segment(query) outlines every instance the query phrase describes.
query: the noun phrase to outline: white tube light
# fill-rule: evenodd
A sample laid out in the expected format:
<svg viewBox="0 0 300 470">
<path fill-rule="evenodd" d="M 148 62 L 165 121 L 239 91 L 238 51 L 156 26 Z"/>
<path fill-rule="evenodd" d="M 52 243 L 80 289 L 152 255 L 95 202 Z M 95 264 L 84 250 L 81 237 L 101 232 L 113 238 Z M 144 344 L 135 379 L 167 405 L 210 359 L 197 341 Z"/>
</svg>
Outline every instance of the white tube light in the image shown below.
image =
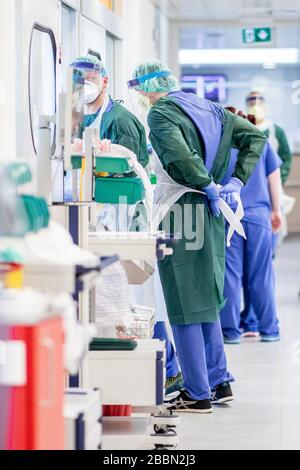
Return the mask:
<svg viewBox="0 0 300 470">
<path fill-rule="evenodd" d="M 179 60 L 181 65 L 258 65 L 256 64 L 263 65 L 267 63 L 278 64 L 295 64 L 299 62 L 299 50 L 295 48 L 259 48 L 247 49 L 242 49 L 183 49 L 179 51 Z"/>
<path fill-rule="evenodd" d="M 277 65 L 273 63 L 267 63 L 263 65 L 263 68 L 266 70 L 275 70 L 277 67 Z"/>
</svg>

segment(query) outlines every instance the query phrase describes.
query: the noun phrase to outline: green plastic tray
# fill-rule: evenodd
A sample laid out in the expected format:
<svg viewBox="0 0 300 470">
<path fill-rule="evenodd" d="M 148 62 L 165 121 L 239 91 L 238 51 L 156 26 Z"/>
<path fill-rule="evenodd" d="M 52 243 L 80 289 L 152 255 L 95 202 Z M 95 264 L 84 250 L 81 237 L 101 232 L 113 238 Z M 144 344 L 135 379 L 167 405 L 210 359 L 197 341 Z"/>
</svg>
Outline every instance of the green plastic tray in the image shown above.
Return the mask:
<svg viewBox="0 0 300 470">
<path fill-rule="evenodd" d="M 102 178 L 98 177 L 100 178 L 96 178 L 95 191 L 95 202 L 102 204 L 120 204 L 120 198 L 122 197 L 127 198 L 127 204 L 132 205 L 136 204 L 141 201 L 145 199 L 145 191 L 143 183 L 141 179 L 137 178 Z"/>
<path fill-rule="evenodd" d="M 49 210 L 47 204 L 45 200 L 41 198 L 37 198 L 33 196 L 25 195 L 21 195 L 20 199 L 24 207 L 27 217 L 27 228 L 28 232 L 36 232 L 42 229 L 47 228 L 49 224 L 50 216 Z"/>
<path fill-rule="evenodd" d="M 73 155 L 71 158 L 72 169 L 75 170 L 81 170 L 82 168 L 83 157 L 78 155 Z"/>
<path fill-rule="evenodd" d="M 108 339 L 94 339 L 90 346 L 90 351 L 132 351 L 136 349 L 137 347 L 137 342 L 132 340 L 128 340 Z"/>
<path fill-rule="evenodd" d="M 128 159 L 120 157 L 121 158 L 115 157 L 107 157 L 103 156 L 105 157 L 97 157 L 96 160 L 96 173 L 107 173 L 122 174 L 127 173 L 132 171 L 132 167 L 129 164 L 129 163 Z"/>
</svg>

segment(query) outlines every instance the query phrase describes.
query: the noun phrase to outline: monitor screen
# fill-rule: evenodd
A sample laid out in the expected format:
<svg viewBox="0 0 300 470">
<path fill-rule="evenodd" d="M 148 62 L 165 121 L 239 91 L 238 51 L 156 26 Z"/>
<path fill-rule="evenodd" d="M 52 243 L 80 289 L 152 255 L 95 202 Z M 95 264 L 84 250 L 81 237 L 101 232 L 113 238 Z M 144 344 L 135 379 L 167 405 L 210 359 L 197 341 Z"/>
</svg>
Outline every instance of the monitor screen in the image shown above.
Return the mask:
<svg viewBox="0 0 300 470">
<path fill-rule="evenodd" d="M 220 104 L 227 102 L 227 80 L 226 76 L 222 75 L 182 75 L 182 90 L 188 92 L 193 93 L 197 95 L 201 98 L 204 98 Z"/>
</svg>

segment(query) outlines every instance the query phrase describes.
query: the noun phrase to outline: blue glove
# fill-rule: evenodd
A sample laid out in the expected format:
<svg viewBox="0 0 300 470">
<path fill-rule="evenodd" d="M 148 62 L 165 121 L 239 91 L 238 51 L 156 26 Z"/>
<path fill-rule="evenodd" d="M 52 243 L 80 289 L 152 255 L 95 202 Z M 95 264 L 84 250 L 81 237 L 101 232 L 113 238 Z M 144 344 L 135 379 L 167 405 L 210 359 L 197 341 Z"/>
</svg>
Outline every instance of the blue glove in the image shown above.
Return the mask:
<svg viewBox="0 0 300 470">
<path fill-rule="evenodd" d="M 225 196 L 221 196 L 234 211 L 237 207 L 238 203 L 238 195 L 235 191 L 235 193 L 230 193 Z"/>
<path fill-rule="evenodd" d="M 236 203 L 238 198 L 241 194 L 241 192 L 244 186 L 242 182 L 237 178 L 232 177 L 230 180 L 220 191 L 222 199 L 223 199 L 230 205 L 232 205 Z"/>
<path fill-rule="evenodd" d="M 213 216 L 217 218 L 219 217 L 221 213 L 220 206 L 220 190 L 217 185 L 213 182 L 210 185 L 205 188 L 203 188 L 203 190 L 206 194 L 210 202 L 210 206 Z"/>
</svg>

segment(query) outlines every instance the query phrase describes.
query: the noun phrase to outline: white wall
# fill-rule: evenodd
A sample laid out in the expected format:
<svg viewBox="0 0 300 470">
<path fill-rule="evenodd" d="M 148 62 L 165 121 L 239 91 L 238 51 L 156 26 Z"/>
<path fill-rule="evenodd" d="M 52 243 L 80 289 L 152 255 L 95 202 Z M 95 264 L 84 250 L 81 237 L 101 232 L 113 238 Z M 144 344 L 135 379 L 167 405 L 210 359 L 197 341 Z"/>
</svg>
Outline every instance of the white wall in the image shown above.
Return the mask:
<svg viewBox="0 0 300 470">
<path fill-rule="evenodd" d="M 15 20 L 16 8 L 14 0 L 7 1 L 5 0 L 0 0 L 0 40 L 1 50 L 0 73 L 0 140 L 1 144 L 0 159 L 0 163 L 14 159 L 16 152 L 16 144 L 15 140 L 16 130 L 16 103 L 14 90 L 16 73 L 14 52 L 16 48 L 15 39 Z"/>
<path fill-rule="evenodd" d="M 169 64 L 170 56 L 170 42 L 171 44 L 170 38 L 171 30 L 170 25 L 170 21 L 166 15 L 164 13 L 160 12 L 160 46 L 159 44 L 160 50 L 160 59 L 164 62 L 168 64 Z"/>
<path fill-rule="evenodd" d="M 133 71 L 138 64 L 144 60 L 157 57 L 155 38 L 154 32 L 155 30 L 155 7 L 151 0 L 124 0 L 124 30 L 123 53 L 123 97 L 128 107 L 131 108 L 131 103 L 126 85 L 127 81 L 131 79 Z"/>
</svg>

